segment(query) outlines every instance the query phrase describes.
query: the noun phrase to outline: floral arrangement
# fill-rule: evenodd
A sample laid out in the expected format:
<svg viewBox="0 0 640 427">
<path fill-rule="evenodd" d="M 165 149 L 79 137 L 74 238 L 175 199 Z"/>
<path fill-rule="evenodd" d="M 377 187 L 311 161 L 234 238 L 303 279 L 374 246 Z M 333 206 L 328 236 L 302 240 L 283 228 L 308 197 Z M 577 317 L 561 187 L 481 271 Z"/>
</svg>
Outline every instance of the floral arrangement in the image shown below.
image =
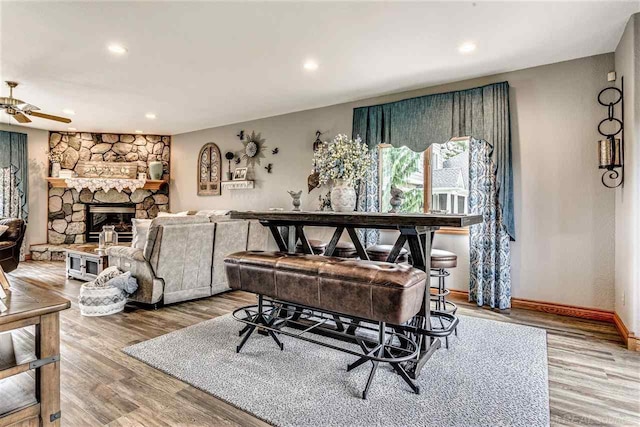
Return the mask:
<svg viewBox="0 0 640 427">
<path fill-rule="evenodd" d="M 50 162 L 51 163 L 61 163 L 63 159 L 63 154 L 61 153 L 51 151 L 47 151 L 47 155 Z"/>
<path fill-rule="evenodd" d="M 319 180 L 320 184 L 326 184 L 331 181 L 339 180 L 343 180 L 350 185 L 355 185 L 356 181 L 360 180 L 366 176 L 371 165 L 371 159 L 368 148 L 359 137 L 354 140 L 343 134 L 338 134 L 331 142 L 325 141 L 314 154 L 314 169 L 319 175 Z"/>
</svg>

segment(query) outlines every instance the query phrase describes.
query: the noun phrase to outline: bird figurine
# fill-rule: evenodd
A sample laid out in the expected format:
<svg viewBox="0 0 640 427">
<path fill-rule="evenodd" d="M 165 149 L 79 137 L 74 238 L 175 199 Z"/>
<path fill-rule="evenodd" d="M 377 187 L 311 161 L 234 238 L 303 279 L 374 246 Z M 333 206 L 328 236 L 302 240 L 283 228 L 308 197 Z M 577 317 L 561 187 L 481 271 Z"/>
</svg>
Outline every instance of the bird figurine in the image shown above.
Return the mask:
<svg viewBox="0 0 640 427">
<path fill-rule="evenodd" d="M 237 135 L 240 140 L 244 140 L 244 130 L 240 130 L 239 134 L 237 134 Z"/>
<path fill-rule="evenodd" d="M 235 165 L 240 164 L 241 160 L 241 159 L 238 155 L 235 159 L 235 164 L 237 164 Z"/>
<path fill-rule="evenodd" d="M 393 208 L 388 213 L 398 213 L 403 202 L 404 198 L 404 192 L 400 189 L 393 185 L 391 187 L 391 197 L 390 204 Z"/>
<path fill-rule="evenodd" d="M 271 163 L 270 163 L 264 168 L 266 169 L 268 173 L 272 173 L 272 168 L 273 164 Z"/>
<path fill-rule="evenodd" d="M 273 149 L 272 152 L 273 155 L 277 155 L 279 152 L 279 148 L 277 147 Z"/>
</svg>

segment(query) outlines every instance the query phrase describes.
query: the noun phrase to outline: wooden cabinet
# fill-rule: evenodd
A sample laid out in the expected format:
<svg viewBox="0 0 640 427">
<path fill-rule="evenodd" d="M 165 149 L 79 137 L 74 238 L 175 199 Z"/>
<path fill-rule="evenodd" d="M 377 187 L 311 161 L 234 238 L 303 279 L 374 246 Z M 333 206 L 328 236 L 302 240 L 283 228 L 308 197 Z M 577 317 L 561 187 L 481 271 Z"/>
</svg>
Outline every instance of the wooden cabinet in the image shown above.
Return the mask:
<svg viewBox="0 0 640 427">
<path fill-rule="evenodd" d="M 0 314 L 0 426 L 59 426 L 61 417 L 60 404 L 60 361 L 59 312 L 70 307 L 69 301 L 54 294 L 36 289 L 19 289 L 12 287 L 8 297 L 3 301 L 8 309 Z M 21 328 L 28 328 L 33 330 L 35 334 Z"/>
<path fill-rule="evenodd" d="M 73 249 L 67 249 L 66 262 L 66 271 L 68 277 L 86 281 L 94 280 L 104 269 L 108 267 L 108 256 L 103 252 L 94 252 L 98 245 L 86 245 Z"/>
</svg>

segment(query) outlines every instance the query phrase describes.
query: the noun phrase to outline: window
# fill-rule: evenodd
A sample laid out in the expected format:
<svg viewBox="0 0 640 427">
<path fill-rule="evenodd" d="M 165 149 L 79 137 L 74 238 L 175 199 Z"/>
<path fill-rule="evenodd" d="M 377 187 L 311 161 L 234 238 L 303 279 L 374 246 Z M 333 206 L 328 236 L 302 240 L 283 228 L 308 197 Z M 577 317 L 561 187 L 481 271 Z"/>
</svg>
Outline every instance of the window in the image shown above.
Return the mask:
<svg viewBox="0 0 640 427">
<path fill-rule="evenodd" d="M 469 138 L 455 138 L 444 144 L 434 144 L 423 153 L 416 153 L 406 147 L 396 148 L 385 145 L 380 146 L 379 155 L 379 184 L 381 212 L 390 212 L 391 187 L 394 186 L 404 191 L 404 200 L 399 211 L 408 213 L 435 211 L 456 214 L 463 214 L 468 213 Z M 430 195 L 425 199 L 425 193 Z"/>
</svg>

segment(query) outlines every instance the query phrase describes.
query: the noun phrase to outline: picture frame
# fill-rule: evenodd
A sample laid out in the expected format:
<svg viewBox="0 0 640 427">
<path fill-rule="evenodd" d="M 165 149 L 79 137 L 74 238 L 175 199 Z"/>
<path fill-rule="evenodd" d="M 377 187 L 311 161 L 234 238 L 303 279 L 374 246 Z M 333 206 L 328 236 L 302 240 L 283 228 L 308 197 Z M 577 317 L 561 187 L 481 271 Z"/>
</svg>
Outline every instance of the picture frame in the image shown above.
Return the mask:
<svg viewBox="0 0 640 427">
<path fill-rule="evenodd" d="M 245 167 L 240 167 L 242 168 L 237 168 L 234 170 L 233 179 L 235 181 L 241 181 L 246 180 L 247 172 L 247 168 Z"/>
</svg>

